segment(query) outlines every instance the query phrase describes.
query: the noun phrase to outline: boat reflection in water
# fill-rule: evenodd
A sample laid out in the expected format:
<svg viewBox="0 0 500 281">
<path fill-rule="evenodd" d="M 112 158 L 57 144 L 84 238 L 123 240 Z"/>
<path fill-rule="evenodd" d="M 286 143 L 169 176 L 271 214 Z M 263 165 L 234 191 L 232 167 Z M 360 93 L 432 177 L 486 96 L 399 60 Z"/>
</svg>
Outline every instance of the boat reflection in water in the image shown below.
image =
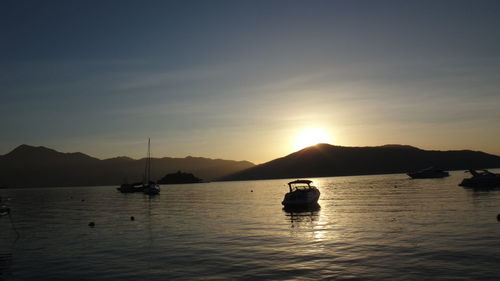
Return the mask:
<svg viewBox="0 0 500 281">
<path fill-rule="evenodd" d="M 308 232 L 313 231 L 320 218 L 319 214 L 321 209 L 320 205 L 316 203 L 312 205 L 303 207 L 288 207 L 283 208 L 285 215 L 290 223 L 290 227 L 293 229 L 300 229 L 308 231 Z"/>
<path fill-rule="evenodd" d="M 292 215 L 297 214 L 312 214 L 317 213 L 320 211 L 321 207 L 318 203 L 315 203 L 310 205 L 294 206 L 286 206 L 282 209 L 287 213 L 288 213 Z"/>
</svg>

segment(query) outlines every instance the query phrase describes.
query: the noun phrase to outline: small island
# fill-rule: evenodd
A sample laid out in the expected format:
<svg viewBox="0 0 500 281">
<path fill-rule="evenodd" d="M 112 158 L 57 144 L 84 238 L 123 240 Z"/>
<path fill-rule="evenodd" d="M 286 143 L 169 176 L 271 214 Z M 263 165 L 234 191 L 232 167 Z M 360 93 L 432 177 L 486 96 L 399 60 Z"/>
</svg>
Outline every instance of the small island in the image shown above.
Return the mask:
<svg viewBox="0 0 500 281">
<path fill-rule="evenodd" d="M 195 183 L 199 183 L 203 181 L 199 178 L 190 173 L 186 173 L 179 171 L 178 172 L 165 175 L 163 178 L 158 181 L 158 184 L 182 184 Z"/>
</svg>

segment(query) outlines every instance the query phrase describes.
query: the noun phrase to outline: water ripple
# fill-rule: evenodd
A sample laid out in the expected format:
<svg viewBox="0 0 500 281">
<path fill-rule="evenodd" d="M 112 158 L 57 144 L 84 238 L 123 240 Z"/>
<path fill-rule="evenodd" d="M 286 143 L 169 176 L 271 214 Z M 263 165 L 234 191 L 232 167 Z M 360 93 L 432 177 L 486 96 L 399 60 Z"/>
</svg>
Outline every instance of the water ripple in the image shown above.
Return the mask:
<svg viewBox="0 0 500 281">
<path fill-rule="evenodd" d="M 463 176 L 462 172 L 452 172 L 450 178 L 435 180 L 409 180 L 404 174 L 313 179 L 321 192 L 320 209 L 306 212 L 290 212 L 283 210 L 280 203 L 286 190 L 286 180 L 253 181 L 164 186 L 161 195 L 152 199 L 141 194 L 120 194 L 112 187 L 17 189 L 1 190 L 0 196 L 13 198 L 9 203 L 14 224 L 22 236 L 17 240 L 8 220 L 0 219 L 0 280 L 95 280 L 295 280 L 496 280 L 500 274 L 498 267 L 500 260 L 500 225 L 495 219 L 500 210 L 500 191 L 474 192 L 456 186 Z M 94 228 L 87 226 L 90 221 L 96 222 Z"/>
</svg>

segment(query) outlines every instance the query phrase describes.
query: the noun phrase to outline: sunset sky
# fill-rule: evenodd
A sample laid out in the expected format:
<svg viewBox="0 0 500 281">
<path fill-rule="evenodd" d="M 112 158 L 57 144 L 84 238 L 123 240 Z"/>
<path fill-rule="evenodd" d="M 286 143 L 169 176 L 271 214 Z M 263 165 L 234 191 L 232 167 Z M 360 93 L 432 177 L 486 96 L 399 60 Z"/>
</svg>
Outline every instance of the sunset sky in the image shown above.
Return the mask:
<svg viewBox="0 0 500 281">
<path fill-rule="evenodd" d="M 395 143 L 412 145 L 425 149 L 472 149 L 500 155 L 500 1 L 115 1 L 7 1 L 0 1 L 0 154 L 5 154 L 20 144 L 41 145 L 65 152 L 80 151 L 100 159 L 123 155 L 138 158 L 146 156 L 147 137 L 151 137 L 153 157 L 184 157 L 188 155 L 249 161 L 260 163 L 294 152 L 303 131 L 316 132 L 332 144 L 347 146 L 372 146 Z"/>
</svg>

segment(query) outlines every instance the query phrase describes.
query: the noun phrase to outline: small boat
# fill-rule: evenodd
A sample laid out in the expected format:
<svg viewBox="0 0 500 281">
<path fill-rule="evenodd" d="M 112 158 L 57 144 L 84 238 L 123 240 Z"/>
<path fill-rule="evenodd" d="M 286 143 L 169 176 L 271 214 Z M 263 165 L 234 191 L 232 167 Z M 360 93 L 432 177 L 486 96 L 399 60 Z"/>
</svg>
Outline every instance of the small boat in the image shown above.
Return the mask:
<svg viewBox="0 0 500 281">
<path fill-rule="evenodd" d="M 117 188 L 117 190 L 123 193 L 130 193 L 139 192 L 143 192 L 145 185 L 141 182 L 137 183 L 127 184 L 122 184 L 121 186 Z"/>
<path fill-rule="evenodd" d="M 155 195 L 159 194 L 160 190 L 158 185 L 154 182 L 150 180 L 151 161 L 150 146 L 150 139 L 148 139 L 148 149 L 146 162 L 145 171 L 143 182 L 134 183 L 130 184 L 126 183 L 117 188 L 116 189 L 122 193 L 129 193 L 142 192 L 149 195 Z"/>
<path fill-rule="evenodd" d="M 407 173 L 407 175 L 414 179 L 434 178 L 439 178 L 448 177 L 449 173 L 448 172 L 441 169 L 436 168 L 432 167 L 429 167 L 415 172 L 411 172 Z"/>
<path fill-rule="evenodd" d="M 316 187 L 311 185 L 312 181 L 310 180 L 296 180 L 288 183 L 289 188 L 289 192 L 285 194 L 284 201 L 283 199 L 282 204 L 285 208 L 298 207 L 302 207 L 313 206 L 317 205 L 317 202 L 320 196 L 320 191 Z"/>
<path fill-rule="evenodd" d="M 479 172 L 473 169 L 469 169 L 467 172 L 471 173 L 472 177 L 464 179 L 458 186 L 473 188 L 491 188 L 500 187 L 500 174 L 493 173 L 487 170 L 483 170 Z"/>
</svg>

